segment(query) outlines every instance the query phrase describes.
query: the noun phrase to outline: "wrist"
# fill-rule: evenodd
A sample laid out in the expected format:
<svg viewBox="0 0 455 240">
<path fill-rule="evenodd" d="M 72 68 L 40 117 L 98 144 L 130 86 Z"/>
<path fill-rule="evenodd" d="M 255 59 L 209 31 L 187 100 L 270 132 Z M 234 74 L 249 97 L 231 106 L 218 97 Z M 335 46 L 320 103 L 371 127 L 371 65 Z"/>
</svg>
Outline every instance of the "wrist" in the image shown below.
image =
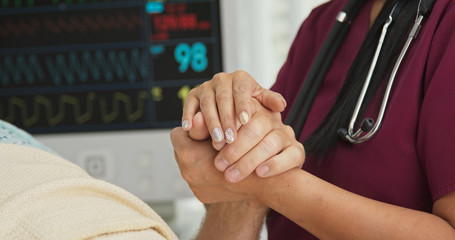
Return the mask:
<svg viewBox="0 0 455 240">
<path fill-rule="evenodd" d="M 225 202 L 212 204 L 207 209 L 206 217 L 197 239 L 197 240 L 214 239 L 222 240 L 226 239 L 257 239 L 265 216 L 268 208 L 256 201 L 245 200 L 247 201 L 231 202 Z"/>
<path fill-rule="evenodd" d="M 271 208 L 271 205 L 273 201 L 281 198 L 282 191 L 286 191 L 285 189 L 291 187 L 290 183 L 292 183 L 297 176 L 301 176 L 303 170 L 299 168 L 294 168 L 283 173 L 275 176 L 264 178 L 260 178 L 260 181 L 258 181 L 256 190 L 254 190 L 254 194 L 255 200 L 263 205 L 267 206 Z"/>
<path fill-rule="evenodd" d="M 260 219 L 260 222 L 264 218 L 268 209 L 266 206 L 257 201 L 253 200 L 243 200 L 245 201 L 231 202 L 224 202 L 212 204 L 210 206 L 207 210 L 207 216 L 217 217 L 221 221 L 226 220 L 227 224 L 231 224 L 234 225 L 240 222 L 248 221 L 254 219 Z M 231 221 L 235 219 L 237 221 Z"/>
</svg>

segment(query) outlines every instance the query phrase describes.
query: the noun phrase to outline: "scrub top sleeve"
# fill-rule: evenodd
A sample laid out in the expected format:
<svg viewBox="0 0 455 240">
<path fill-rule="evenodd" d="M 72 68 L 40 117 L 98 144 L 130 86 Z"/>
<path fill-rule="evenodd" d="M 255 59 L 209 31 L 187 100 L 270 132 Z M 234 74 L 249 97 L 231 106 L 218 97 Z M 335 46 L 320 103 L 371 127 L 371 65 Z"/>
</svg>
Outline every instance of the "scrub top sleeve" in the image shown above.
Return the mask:
<svg viewBox="0 0 455 240">
<path fill-rule="evenodd" d="M 435 33 L 428 58 L 426 71 L 426 80 L 424 88 L 423 99 L 420 111 L 417 142 L 417 149 L 427 176 L 429 187 L 434 201 L 455 190 L 455 80 L 455 31 L 453 30 L 455 26 L 455 9 L 452 9 L 441 22 Z"/>
</svg>

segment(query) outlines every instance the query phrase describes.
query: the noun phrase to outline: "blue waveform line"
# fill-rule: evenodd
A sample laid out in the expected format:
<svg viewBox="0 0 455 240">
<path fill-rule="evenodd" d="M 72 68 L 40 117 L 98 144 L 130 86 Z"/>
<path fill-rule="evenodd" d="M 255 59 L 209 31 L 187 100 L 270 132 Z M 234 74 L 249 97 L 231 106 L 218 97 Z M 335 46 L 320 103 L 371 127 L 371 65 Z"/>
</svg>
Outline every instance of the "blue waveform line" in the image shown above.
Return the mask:
<svg viewBox="0 0 455 240">
<path fill-rule="evenodd" d="M 2 84 L 6 86 L 10 83 L 10 75 L 12 80 L 15 84 L 20 84 L 24 77 L 26 81 L 31 84 L 37 80 L 35 79 L 43 80 L 45 76 L 42 68 L 39 63 L 37 55 L 32 54 L 27 57 L 20 55 L 16 56 L 15 62 L 11 56 L 7 56 L 3 59 L 3 63 L 0 67 L 0 77 Z"/>
<path fill-rule="evenodd" d="M 48 79 L 51 79 L 54 85 L 60 85 L 64 82 L 70 85 L 74 84 L 78 81 L 83 82 L 92 81 L 101 82 L 99 81 L 111 82 L 115 79 L 128 80 L 131 84 L 137 81 L 141 78 L 147 77 L 147 52 L 141 52 L 138 48 L 125 51 L 116 51 L 112 50 L 106 51 L 101 50 L 77 52 L 62 53 L 51 56 L 41 56 L 33 54 L 28 56 L 18 55 L 14 57 L 6 56 L 0 63 L 0 81 L 3 86 L 8 86 L 12 84 L 20 84 L 24 82 L 31 84 Z"/>
</svg>

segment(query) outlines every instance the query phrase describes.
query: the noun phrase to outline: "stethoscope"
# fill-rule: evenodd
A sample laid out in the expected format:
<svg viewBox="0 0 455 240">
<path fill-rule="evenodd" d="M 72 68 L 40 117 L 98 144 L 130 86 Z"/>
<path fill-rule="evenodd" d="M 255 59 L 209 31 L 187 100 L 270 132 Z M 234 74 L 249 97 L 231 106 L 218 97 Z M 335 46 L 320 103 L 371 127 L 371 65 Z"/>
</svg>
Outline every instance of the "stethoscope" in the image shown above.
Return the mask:
<svg viewBox="0 0 455 240">
<path fill-rule="evenodd" d="M 395 63 L 388 80 L 382 102 L 376 122 L 371 118 L 366 118 L 362 121 L 359 129 L 354 132 L 354 126 L 356 122 L 377 63 L 389 27 L 397 17 L 403 6 L 403 1 L 398 1 L 393 8 L 386 22 L 384 23 L 377 47 L 366 78 L 350 121 L 348 129 L 342 128 L 338 129 L 337 133 L 339 137 L 351 143 L 362 143 L 372 138 L 378 131 L 383 120 L 390 94 L 396 75 L 405 56 L 412 42 L 418 35 L 423 19 L 429 15 L 436 0 L 420 0 L 415 21 L 409 33 L 406 41 Z M 293 126 L 297 138 L 301 132 L 315 97 L 320 86 L 342 41 L 348 30 L 352 20 L 357 14 L 362 6 L 358 0 L 350 0 L 343 10 L 337 16 L 336 21 L 323 45 L 310 70 L 301 89 L 300 90 L 286 120 L 286 124 Z"/>
</svg>

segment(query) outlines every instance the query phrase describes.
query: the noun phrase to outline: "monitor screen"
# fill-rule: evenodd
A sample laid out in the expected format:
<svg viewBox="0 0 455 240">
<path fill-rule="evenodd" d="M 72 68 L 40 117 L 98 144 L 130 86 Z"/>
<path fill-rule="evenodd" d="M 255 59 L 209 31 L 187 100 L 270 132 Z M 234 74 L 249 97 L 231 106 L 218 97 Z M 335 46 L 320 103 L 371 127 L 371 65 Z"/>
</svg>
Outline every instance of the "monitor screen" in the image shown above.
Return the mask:
<svg viewBox="0 0 455 240">
<path fill-rule="evenodd" d="M 16 125 L 31 133 L 51 133 L 170 128 L 180 124 L 182 106 L 190 89 L 209 79 L 216 73 L 221 71 L 221 56 L 219 6 L 219 0 L 2 0 L 0 6 L 0 118 Z"/>
</svg>

